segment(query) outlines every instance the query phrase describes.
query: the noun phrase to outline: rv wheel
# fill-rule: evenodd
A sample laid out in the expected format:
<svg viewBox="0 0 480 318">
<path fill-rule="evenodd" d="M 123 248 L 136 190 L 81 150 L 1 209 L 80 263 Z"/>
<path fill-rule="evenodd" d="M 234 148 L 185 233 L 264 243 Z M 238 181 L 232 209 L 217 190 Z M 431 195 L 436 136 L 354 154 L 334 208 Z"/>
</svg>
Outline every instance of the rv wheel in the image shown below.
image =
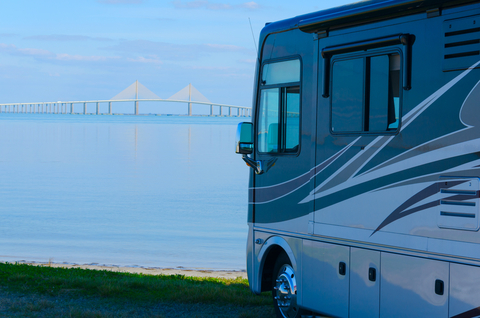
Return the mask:
<svg viewBox="0 0 480 318">
<path fill-rule="evenodd" d="M 297 289 L 296 276 L 287 254 L 281 253 L 277 259 L 274 267 L 272 285 L 273 283 L 272 294 L 275 311 L 278 318 L 300 318 L 304 311 L 299 308 L 297 304 Z"/>
</svg>

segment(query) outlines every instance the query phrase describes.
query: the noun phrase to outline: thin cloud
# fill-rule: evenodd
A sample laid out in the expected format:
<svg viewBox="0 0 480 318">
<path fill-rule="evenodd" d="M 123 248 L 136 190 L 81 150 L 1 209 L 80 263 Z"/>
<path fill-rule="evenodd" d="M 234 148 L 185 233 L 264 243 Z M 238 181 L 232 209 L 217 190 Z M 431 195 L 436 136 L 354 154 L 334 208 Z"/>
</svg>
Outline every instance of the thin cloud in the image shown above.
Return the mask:
<svg viewBox="0 0 480 318">
<path fill-rule="evenodd" d="M 252 2 L 247 2 L 240 5 L 239 6 L 239 7 L 250 10 L 256 10 L 261 8 L 261 6 L 255 2 L 251 1 Z"/>
<path fill-rule="evenodd" d="M 31 57 L 43 61 L 83 61 L 92 62 L 105 61 L 115 59 L 120 59 L 116 56 L 92 56 L 74 55 L 62 53 L 61 54 L 57 54 L 47 50 L 32 48 L 19 48 L 12 44 L 8 44 L 0 43 L 0 52 L 6 53 L 15 56 L 22 56 Z"/>
<path fill-rule="evenodd" d="M 112 59 L 118 59 L 119 57 L 96 56 L 84 56 L 80 55 L 60 54 L 56 54 L 55 59 L 61 61 L 87 61 L 91 62 L 104 61 Z"/>
<path fill-rule="evenodd" d="M 176 0 L 172 2 L 173 6 L 177 9 L 196 9 L 219 10 L 228 10 L 239 9 L 256 10 L 261 8 L 261 6 L 255 2 L 251 1 L 252 2 L 246 2 L 238 5 L 234 5 L 223 3 L 217 3 L 211 2 L 207 0 L 198 0 L 182 2 L 182 0 Z"/>
<path fill-rule="evenodd" d="M 199 46 L 191 45 L 183 45 L 161 42 L 157 42 L 146 40 L 133 40 L 129 41 L 123 41 L 116 45 L 106 47 L 102 49 L 125 53 L 130 53 L 135 56 L 140 55 L 146 56 L 147 55 L 159 55 L 162 60 L 189 60 L 194 59 L 201 55 Z"/>
<path fill-rule="evenodd" d="M 151 56 L 143 57 L 145 56 L 140 56 L 136 58 L 127 58 L 127 61 L 141 63 L 146 63 L 158 65 L 163 64 L 163 61 L 160 60 L 158 56 L 154 55 L 149 55 Z"/>
<path fill-rule="evenodd" d="M 215 53 L 230 52 L 242 52 L 250 54 L 249 50 L 242 47 L 232 45 L 210 44 L 176 44 L 161 42 L 157 42 L 145 40 L 137 40 L 133 41 L 124 41 L 116 45 L 103 48 L 104 49 L 119 52 L 130 53 L 135 55 L 152 56 L 159 60 L 181 61 L 190 60 L 195 60 L 203 56 Z"/>
<path fill-rule="evenodd" d="M 85 41 L 89 40 L 100 41 L 112 41 L 112 39 L 100 37 L 94 37 L 79 35 L 69 35 L 59 34 L 55 34 L 53 35 L 39 35 L 24 37 L 25 40 L 49 41 L 65 42 L 72 41 Z"/>
<path fill-rule="evenodd" d="M 45 58 L 50 58 L 54 56 L 55 55 L 51 52 L 46 50 L 41 49 L 27 48 L 17 48 L 15 45 L 11 44 L 0 43 L 0 52 L 3 52 L 11 55 L 22 56 L 40 57 Z"/>
</svg>

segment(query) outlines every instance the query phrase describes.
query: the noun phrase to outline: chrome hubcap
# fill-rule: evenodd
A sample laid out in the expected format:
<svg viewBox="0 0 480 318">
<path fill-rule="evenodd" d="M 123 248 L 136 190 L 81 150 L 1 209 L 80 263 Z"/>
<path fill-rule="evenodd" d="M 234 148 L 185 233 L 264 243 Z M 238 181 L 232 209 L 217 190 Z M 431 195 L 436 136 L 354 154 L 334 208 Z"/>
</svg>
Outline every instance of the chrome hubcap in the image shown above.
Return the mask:
<svg viewBox="0 0 480 318">
<path fill-rule="evenodd" d="M 274 298 L 277 303 L 279 309 L 283 316 L 287 318 L 295 317 L 298 311 L 296 297 L 297 287 L 295 274 L 293 268 L 289 265 L 283 265 L 278 275 L 274 288 L 275 292 L 274 293 L 275 297 Z"/>
</svg>

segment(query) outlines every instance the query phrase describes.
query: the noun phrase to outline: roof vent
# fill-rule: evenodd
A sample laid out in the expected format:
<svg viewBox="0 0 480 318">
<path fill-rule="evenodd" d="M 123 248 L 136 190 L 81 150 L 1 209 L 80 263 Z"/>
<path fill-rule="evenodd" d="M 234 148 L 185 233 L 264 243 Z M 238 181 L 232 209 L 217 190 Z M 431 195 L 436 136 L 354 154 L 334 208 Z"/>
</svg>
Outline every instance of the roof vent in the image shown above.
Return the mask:
<svg viewBox="0 0 480 318">
<path fill-rule="evenodd" d="M 480 15 L 444 21 L 443 25 L 444 31 L 444 51 L 443 70 L 445 71 L 458 70 L 465 70 L 480 60 Z"/>
</svg>

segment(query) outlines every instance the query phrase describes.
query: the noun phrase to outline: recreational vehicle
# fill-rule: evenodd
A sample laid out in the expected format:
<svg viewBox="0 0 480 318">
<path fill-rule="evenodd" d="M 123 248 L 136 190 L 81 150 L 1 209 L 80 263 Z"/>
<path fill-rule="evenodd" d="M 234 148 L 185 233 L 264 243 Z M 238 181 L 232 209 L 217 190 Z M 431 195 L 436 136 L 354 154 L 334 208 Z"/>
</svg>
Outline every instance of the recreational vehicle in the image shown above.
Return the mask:
<svg viewBox="0 0 480 318">
<path fill-rule="evenodd" d="M 238 128 L 236 150 L 250 167 L 248 223 L 247 266 L 250 288 L 255 294 L 271 290 L 277 316 L 287 318 L 315 316 L 348 317 L 480 317 L 480 236 L 479 229 L 480 187 L 480 2 L 465 0 L 371 0 L 304 15 L 266 25 L 261 33 L 254 87 L 252 123 L 241 123 Z"/>
</svg>

